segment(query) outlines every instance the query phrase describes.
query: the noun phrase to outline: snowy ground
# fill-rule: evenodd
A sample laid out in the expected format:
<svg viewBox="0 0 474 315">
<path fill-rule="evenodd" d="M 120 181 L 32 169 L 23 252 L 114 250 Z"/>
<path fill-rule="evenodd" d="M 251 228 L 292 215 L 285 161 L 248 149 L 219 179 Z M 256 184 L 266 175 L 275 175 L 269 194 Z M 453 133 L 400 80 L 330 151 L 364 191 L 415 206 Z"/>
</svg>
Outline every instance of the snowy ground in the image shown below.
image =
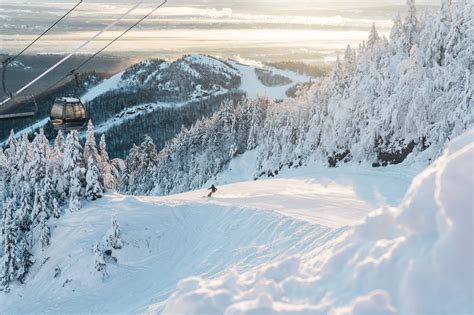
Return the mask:
<svg viewBox="0 0 474 315">
<path fill-rule="evenodd" d="M 54 224 L 51 247 L 42 252 L 38 247 L 35 253 L 36 262 L 24 286 L 14 285 L 10 294 L 0 294 L 0 313 L 101 313 L 238 314 L 296 313 L 307 314 L 472 314 L 474 309 L 472 277 L 473 249 L 472 239 L 474 130 L 453 143 L 441 158 L 415 178 L 408 189 L 414 169 L 398 167 L 379 169 L 370 169 L 345 167 L 324 172 L 310 167 L 284 172 L 280 178 L 222 185 L 214 198 L 208 199 L 204 190 L 164 197 L 130 197 L 111 193 L 98 202 L 89 203 L 79 212 L 66 214 Z M 104 281 L 94 268 L 92 249 L 96 241 L 101 241 L 111 225 L 111 215 L 116 215 L 121 226 L 125 247 L 112 253 L 119 261 L 107 263 L 108 278 Z M 230 168 L 226 173 L 231 183 L 236 177 Z M 55 277 L 58 267 L 62 272 Z M 380 203 L 389 204 L 379 208 Z"/>
<path fill-rule="evenodd" d="M 355 184 L 367 180 L 375 184 L 382 178 L 378 170 L 349 174 L 335 170 L 333 176 L 321 176 L 319 180 L 307 174 L 306 178 L 297 172 L 285 178 L 245 182 L 219 186 L 219 193 L 212 199 L 204 198 L 208 191 L 202 190 L 166 197 L 129 197 L 112 194 L 100 201 L 89 204 L 78 213 L 69 213 L 59 220 L 53 229 L 52 246 L 46 252 L 36 252 L 37 262 L 24 289 L 14 288 L 9 296 L 0 296 L 0 313 L 23 312 L 99 312 L 139 312 L 161 310 L 165 299 L 174 291 L 180 280 L 191 276 L 216 277 L 230 268 L 243 272 L 299 253 L 315 246 L 320 246 L 345 230 L 343 226 L 360 222 L 366 214 L 378 207 L 378 201 L 358 192 Z M 119 263 L 108 265 L 109 278 L 103 283 L 93 267 L 92 249 L 95 242 L 100 240 L 109 229 L 112 214 L 117 214 L 126 246 L 115 253 Z M 406 190 L 411 177 L 407 175 L 389 179 L 401 191 Z M 388 199 L 398 203 L 403 193 L 391 192 Z M 125 288 L 128 293 L 119 300 L 111 298 Z M 58 265 L 61 269 L 61 275 L 54 279 L 54 270 Z M 378 187 L 373 186 L 373 196 L 381 194 Z M 379 182 L 385 188 L 386 177 Z M 25 298 L 30 303 L 17 303 Z M 229 175 L 229 182 L 236 179 Z"/>
</svg>

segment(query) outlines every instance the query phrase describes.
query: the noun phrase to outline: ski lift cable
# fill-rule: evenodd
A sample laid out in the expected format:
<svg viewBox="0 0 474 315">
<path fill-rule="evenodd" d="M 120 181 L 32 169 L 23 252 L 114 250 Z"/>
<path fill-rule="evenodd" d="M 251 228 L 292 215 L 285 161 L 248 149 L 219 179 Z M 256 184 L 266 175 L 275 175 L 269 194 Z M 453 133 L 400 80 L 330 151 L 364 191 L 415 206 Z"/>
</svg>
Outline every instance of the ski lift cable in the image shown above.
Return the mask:
<svg viewBox="0 0 474 315">
<path fill-rule="evenodd" d="M 10 94 L 6 87 L 6 70 L 7 66 L 17 59 L 19 57 L 24 53 L 38 41 L 43 37 L 53 28 L 58 24 L 71 13 L 80 5 L 84 2 L 81 0 L 72 8 L 58 20 L 35 39 L 21 51 L 16 55 L 12 57 L 8 57 L 2 61 L 2 87 L 5 94 Z"/>
<path fill-rule="evenodd" d="M 143 17 L 128 28 L 102 48 L 94 54 L 92 55 L 84 61 L 78 66 L 74 69 L 70 71 L 67 75 L 62 78 L 49 87 L 48 89 L 52 89 L 53 88 L 65 79 L 71 75 L 77 75 L 77 71 L 109 47 L 114 43 L 120 39 L 129 32 L 142 22 L 148 18 L 167 3 L 168 0 L 165 0 L 157 6 L 155 7 L 148 13 Z"/>
<path fill-rule="evenodd" d="M 72 8 L 58 20 L 28 45 L 19 53 L 13 57 L 7 57 L 4 61 L 3 59 L 2 63 L 4 66 L 9 64 L 15 60 L 19 57 L 38 41 L 43 37 L 53 28 L 58 24 L 71 13 L 78 7 L 82 4 L 84 0 L 81 0 Z"/>
<path fill-rule="evenodd" d="M 79 46 L 72 52 L 70 53 L 58 62 L 44 72 L 32 81 L 17 91 L 16 90 L 15 95 L 21 94 L 24 91 L 41 79 L 55 69 L 73 56 L 86 46 L 91 42 L 114 26 L 123 19 L 145 2 L 145 0 L 141 0 L 136 3 L 133 7 L 123 14 L 110 24 L 96 34 L 88 40 Z M 12 95 L 0 103 L 0 107 L 5 104 L 12 100 Z"/>
</svg>

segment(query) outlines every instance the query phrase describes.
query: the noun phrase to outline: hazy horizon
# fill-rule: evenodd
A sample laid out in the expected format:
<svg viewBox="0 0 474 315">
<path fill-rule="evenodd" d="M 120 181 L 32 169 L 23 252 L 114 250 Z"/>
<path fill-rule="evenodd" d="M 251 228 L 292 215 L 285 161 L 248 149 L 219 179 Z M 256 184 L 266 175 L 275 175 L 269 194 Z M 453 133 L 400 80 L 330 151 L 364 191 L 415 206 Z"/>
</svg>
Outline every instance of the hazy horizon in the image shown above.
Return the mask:
<svg viewBox="0 0 474 315">
<path fill-rule="evenodd" d="M 349 44 L 356 47 L 366 38 L 372 23 L 376 24 L 380 33 L 388 36 L 394 17 L 398 14 L 403 15 L 406 9 L 404 0 L 362 1 L 355 6 L 351 1 L 294 0 L 289 4 L 285 1 L 237 1 L 205 0 L 195 1 L 177 0 L 168 2 L 167 6 L 157 12 L 137 29 L 109 48 L 105 53 L 126 56 L 140 56 L 173 57 L 189 53 L 203 53 L 226 57 L 240 56 L 247 58 L 268 61 L 279 60 L 330 61 Z M 63 53 L 71 51 L 131 7 L 136 1 L 117 1 L 102 0 L 84 2 L 75 13 L 70 16 L 31 49 L 29 53 Z M 0 9 L 1 53 L 14 53 L 18 51 L 39 34 L 77 2 L 73 1 L 4 1 Z M 92 53 L 147 12 L 155 4 L 147 2 L 112 30 L 84 49 L 82 53 Z M 418 1 L 421 10 L 439 3 L 431 1 Z"/>
</svg>

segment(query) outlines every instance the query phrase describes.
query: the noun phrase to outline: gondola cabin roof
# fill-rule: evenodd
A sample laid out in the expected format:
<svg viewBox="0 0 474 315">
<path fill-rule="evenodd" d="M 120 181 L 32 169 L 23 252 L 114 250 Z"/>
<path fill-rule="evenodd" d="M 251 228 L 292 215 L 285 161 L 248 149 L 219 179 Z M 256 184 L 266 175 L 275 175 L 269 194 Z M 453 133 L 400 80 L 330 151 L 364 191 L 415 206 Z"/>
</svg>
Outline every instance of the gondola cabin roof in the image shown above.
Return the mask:
<svg viewBox="0 0 474 315">
<path fill-rule="evenodd" d="M 81 102 L 80 99 L 71 97 L 60 97 L 62 98 L 58 98 L 57 101 L 69 103 L 76 103 Z"/>
</svg>

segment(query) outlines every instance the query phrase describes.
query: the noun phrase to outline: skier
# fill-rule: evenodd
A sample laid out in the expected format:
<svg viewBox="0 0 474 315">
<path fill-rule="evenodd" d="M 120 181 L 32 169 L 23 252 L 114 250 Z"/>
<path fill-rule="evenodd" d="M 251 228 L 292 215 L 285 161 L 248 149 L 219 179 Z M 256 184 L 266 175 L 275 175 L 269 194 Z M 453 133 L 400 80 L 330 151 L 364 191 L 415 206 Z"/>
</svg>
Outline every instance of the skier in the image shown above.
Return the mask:
<svg viewBox="0 0 474 315">
<path fill-rule="evenodd" d="M 208 194 L 208 197 L 212 197 L 213 194 L 218 190 L 215 186 L 214 184 L 209 188 L 207 189 L 212 191 Z"/>
</svg>

